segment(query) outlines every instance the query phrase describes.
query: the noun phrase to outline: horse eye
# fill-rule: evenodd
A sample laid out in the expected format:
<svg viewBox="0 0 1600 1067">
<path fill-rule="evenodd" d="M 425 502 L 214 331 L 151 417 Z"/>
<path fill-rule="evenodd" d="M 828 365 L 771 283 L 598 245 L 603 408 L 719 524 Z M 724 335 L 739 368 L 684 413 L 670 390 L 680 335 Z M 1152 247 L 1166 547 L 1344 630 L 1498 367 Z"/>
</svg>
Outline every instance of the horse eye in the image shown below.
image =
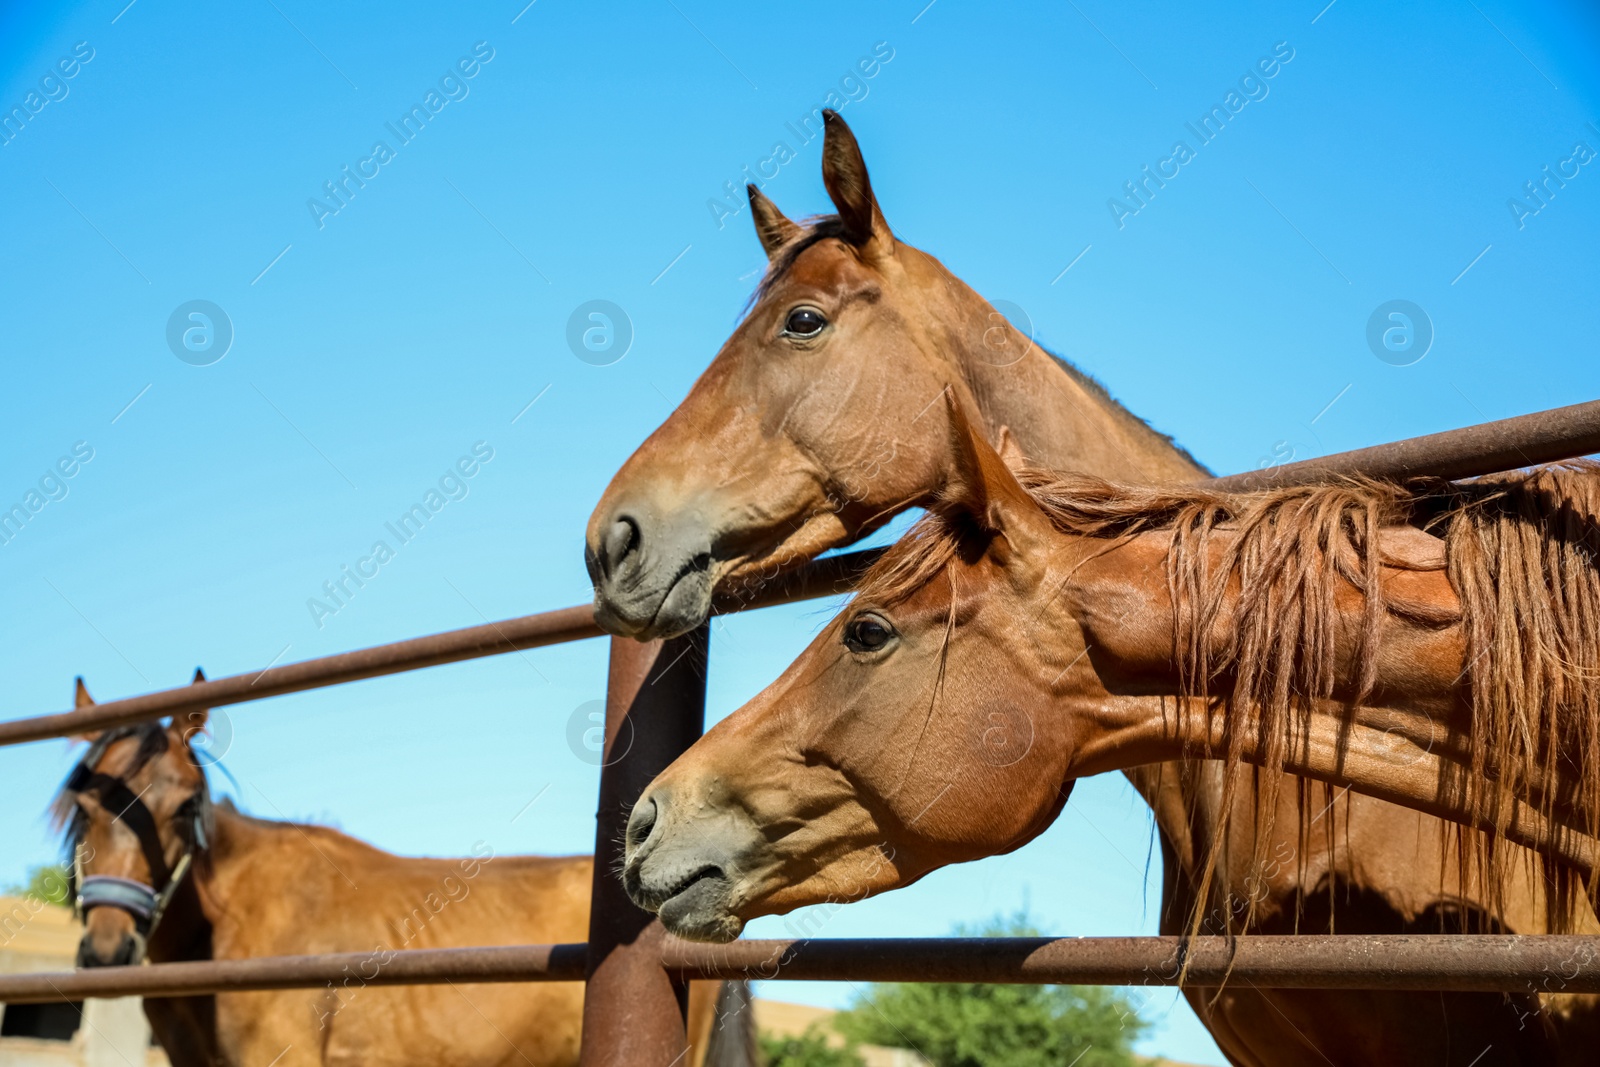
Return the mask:
<svg viewBox="0 0 1600 1067">
<path fill-rule="evenodd" d="M 854 619 L 845 627 L 844 642 L 851 651 L 859 653 L 877 651 L 886 646 L 895 634 L 892 627 L 878 615 L 865 614 Z"/>
<path fill-rule="evenodd" d="M 820 311 L 809 307 L 802 307 L 791 311 L 786 321 L 784 332 L 790 336 L 803 337 L 812 337 L 821 331 L 828 322 Z"/>
</svg>

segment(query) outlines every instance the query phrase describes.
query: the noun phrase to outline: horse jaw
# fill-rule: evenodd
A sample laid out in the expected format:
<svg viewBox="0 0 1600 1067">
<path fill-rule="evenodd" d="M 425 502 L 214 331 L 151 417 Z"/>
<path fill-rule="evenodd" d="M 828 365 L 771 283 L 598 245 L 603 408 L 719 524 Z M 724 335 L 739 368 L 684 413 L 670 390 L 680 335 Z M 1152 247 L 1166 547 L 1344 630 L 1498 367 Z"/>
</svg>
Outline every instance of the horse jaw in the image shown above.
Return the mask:
<svg viewBox="0 0 1600 1067">
<path fill-rule="evenodd" d="M 744 927 L 744 921 L 731 912 L 729 904 L 733 889 L 732 883 L 724 877 L 708 876 L 698 880 L 664 904 L 658 913 L 665 928 L 674 935 L 687 940 L 717 943 L 728 943 L 738 938 Z"/>
<path fill-rule="evenodd" d="M 745 923 L 735 912 L 735 901 L 738 896 L 740 856 L 759 849 L 763 842 L 748 817 L 734 809 L 721 808 L 708 814 L 701 804 L 695 814 L 685 817 L 679 808 L 669 804 L 670 791 L 658 789 L 637 803 L 627 826 L 622 881 L 629 896 L 640 908 L 657 914 L 669 933 L 690 940 L 723 943 L 737 939 Z"/>
</svg>

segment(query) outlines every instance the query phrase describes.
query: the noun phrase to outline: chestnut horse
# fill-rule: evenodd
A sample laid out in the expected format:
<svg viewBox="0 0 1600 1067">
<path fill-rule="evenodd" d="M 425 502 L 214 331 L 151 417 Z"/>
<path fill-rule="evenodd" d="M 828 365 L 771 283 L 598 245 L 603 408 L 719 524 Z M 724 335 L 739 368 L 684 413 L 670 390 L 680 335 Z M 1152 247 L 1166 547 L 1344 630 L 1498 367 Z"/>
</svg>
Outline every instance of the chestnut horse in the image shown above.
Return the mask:
<svg viewBox="0 0 1600 1067">
<path fill-rule="evenodd" d="M 772 686 L 711 730 L 646 788 L 627 825 L 624 881 L 631 896 L 681 937 L 731 941 L 751 918 L 903 887 L 939 867 L 1020 848 L 1055 820 L 1077 777 L 1162 760 L 1199 757 L 1225 760 L 1225 791 L 1243 793 L 1242 760 L 1263 767 L 1254 822 L 1272 834 L 1277 780 L 1286 769 L 1417 804 L 1502 835 L 1518 818 L 1512 791 L 1534 803 L 1522 816 L 1581 828 L 1526 840 L 1544 847 L 1553 926 L 1570 914 L 1561 845 L 1594 873 L 1600 737 L 1600 567 L 1600 468 L 1562 469 L 1408 496 L 1393 487 L 1365 483 L 1230 497 L 1202 490 L 1123 489 L 1090 477 L 1032 474 L 1025 489 L 981 438 L 967 436 L 968 455 L 942 501 L 868 572 L 852 602 Z M 1457 884 L 1497 884 L 1506 855 L 1488 847 L 1457 852 Z M 1553 1057 L 1557 1026 L 1549 1020 L 1508 1054 Z M 1442 539 L 1401 522 L 1441 512 Z M 1227 865 L 1232 844 L 1225 828 L 1208 853 Z M 1245 849 L 1246 871 L 1260 870 L 1268 857 Z M 1157 705 L 1149 693 L 1185 698 Z"/>
<path fill-rule="evenodd" d="M 1025 488 L 980 437 L 966 439 L 972 461 L 930 513 L 868 572 L 851 604 L 779 681 L 680 758 L 643 794 L 628 825 L 625 881 L 682 935 L 726 941 L 753 915 L 904 885 L 937 866 L 1011 850 L 1039 833 L 1077 777 L 1180 757 L 1224 760 L 1235 791 L 1244 761 L 1262 768 L 1256 823 L 1271 831 L 1273 779 L 1286 769 L 1408 802 L 1494 834 L 1520 833 L 1548 862 L 1547 881 L 1594 872 L 1600 772 L 1600 648 L 1600 573 L 1590 552 L 1600 545 L 1600 467 L 1556 468 L 1411 496 L 1392 486 L 1360 483 L 1229 496 L 1203 490 L 1126 488 L 1089 477 L 1024 471 Z M 1460 853 L 1458 881 L 1497 880 L 1500 852 Z M 1442 538 L 1401 522 L 1442 510 Z"/>
<path fill-rule="evenodd" d="M 252 1067 L 338 1064 L 479 1067 L 564 1067 L 578 1063 L 583 994 L 582 983 L 471 984 L 365 987 L 398 949 L 583 941 L 586 937 L 593 865 L 590 857 L 501 856 L 482 841 L 460 859 L 408 858 L 386 853 L 327 827 L 250 818 L 226 802 L 212 805 L 206 774 L 189 742 L 208 719 L 204 710 L 167 723 L 152 722 L 110 730 L 96 737 L 53 807 L 65 828 L 85 930 L 79 951 L 79 966 L 253 957 L 334 952 L 370 952 L 369 959 L 339 983 L 307 989 L 144 1000 L 146 1014 L 175 1067 Z M 715 983 L 691 983 L 690 1033 L 694 1064 L 751 1064 L 749 1011 L 714 1029 Z M 77 706 L 93 704 L 79 678 Z"/>
<path fill-rule="evenodd" d="M 1003 427 L 1032 464 L 1133 482 L 1175 485 L 1206 474 L 1192 458 L 1117 404 L 1091 379 L 1029 342 L 946 267 L 889 231 L 855 139 L 839 116 L 827 113 L 822 172 L 837 215 L 795 224 L 754 187 L 749 189 L 752 220 L 771 263 L 747 314 L 682 403 L 621 468 L 591 516 L 586 549 L 600 623 L 612 632 L 646 638 L 682 633 L 708 617 L 713 590 L 737 592 L 873 530 L 899 511 L 934 501 L 954 463 L 941 395 L 952 394 L 967 417 L 998 441 Z M 1446 862 L 1437 821 L 1348 793 L 1325 813 L 1332 838 L 1302 842 L 1285 833 L 1269 843 L 1276 862 L 1264 886 L 1249 887 L 1239 864 L 1234 882 L 1216 887 L 1224 904 L 1211 927 L 1235 929 L 1237 901 L 1258 902 L 1256 930 L 1333 929 L 1348 932 L 1437 932 L 1444 929 L 1542 930 L 1536 880 L 1525 879 L 1516 908 L 1500 917 L 1471 895 L 1443 891 L 1439 874 Z M 1444 1063 L 1479 1036 L 1497 1049 L 1481 1067 L 1519 1043 L 1524 1027 L 1494 996 L 1247 989 L 1185 992 L 1229 1058 L 1239 1065 L 1302 1063 L 1320 1066 L 1349 1049 L 1345 1062 Z M 1250 818 L 1246 797 L 1224 809 L 1220 770 L 1205 766 L 1136 769 L 1128 775 L 1154 812 L 1163 856 L 1162 931 L 1178 932 L 1202 895 L 1204 852 L 1229 812 Z M 1284 789 L 1284 826 L 1298 822 L 1299 790 Z"/>
</svg>

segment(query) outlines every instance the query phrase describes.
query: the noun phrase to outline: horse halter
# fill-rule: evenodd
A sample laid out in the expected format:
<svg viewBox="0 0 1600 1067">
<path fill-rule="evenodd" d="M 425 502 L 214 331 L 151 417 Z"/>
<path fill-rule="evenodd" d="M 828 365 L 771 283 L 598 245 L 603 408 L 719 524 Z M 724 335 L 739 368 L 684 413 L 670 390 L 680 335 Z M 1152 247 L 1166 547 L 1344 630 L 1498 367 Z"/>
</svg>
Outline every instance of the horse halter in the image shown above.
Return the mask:
<svg viewBox="0 0 1600 1067">
<path fill-rule="evenodd" d="M 92 908 L 102 906 L 116 907 L 132 916 L 137 932 L 147 941 L 157 927 L 171 899 L 190 868 L 195 853 L 207 847 L 204 784 L 183 805 L 191 809 L 190 829 L 182 856 L 171 869 L 167 865 L 155 817 L 124 780 L 90 769 L 105 751 L 98 741 L 67 779 L 66 788 L 75 793 L 91 793 L 136 835 L 150 872 L 151 884 L 117 876 L 99 875 L 81 876 L 82 843 L 74 845 L 75 910 L 80 920 Z"/>
</svg>

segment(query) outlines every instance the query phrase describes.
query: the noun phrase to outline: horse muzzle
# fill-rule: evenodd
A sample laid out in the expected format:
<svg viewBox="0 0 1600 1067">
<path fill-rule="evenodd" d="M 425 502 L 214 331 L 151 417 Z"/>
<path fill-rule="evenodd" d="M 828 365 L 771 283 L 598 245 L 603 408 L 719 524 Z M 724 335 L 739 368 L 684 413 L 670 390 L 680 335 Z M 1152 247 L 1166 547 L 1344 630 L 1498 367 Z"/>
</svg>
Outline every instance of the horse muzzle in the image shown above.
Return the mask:
<svg viewBox="0 0 1600 1067">
<path fill-rule="evenodd" d="M 708 536 L 693 523 L 674 530 L 652 520 L 646 509 L 619 509 L 589 538 L 584 557 L 595 592 L 595 622 L 610 633 L 642 640 L 673 637 L 700 626 L 710 615 L 714 583 L 711 546 Z"/>
<path fill-rule="evenodd" d="M 626 830 L 623 882 L 628 895 L 640 908 L 657 914 L 668 931 L 684 939 L 722 943 L 736 939 L 745 923 L 735 912 L 739 866 L 738 857 L 755 834 L 752 826 L 744 833 L 726 816 L 697 817 L 692 827 L 672 815 L 668 792 L 658 789 L 637 803 Z"/>
<path fill-rule="evenodd" d="M 145 939 L 137 931 L 120 931 L 108 936 L 98 936 L 94 933 L 86 933 L 80 940 L 76 955 L 75 965 L 81 969 L 104 967 L 135 965 L 143 959 L 145 952 Z"/>
<path fill-rule="evenodd" d="M 76 902 L 87 928 L 78 948 L 77 966 L 86 968 L 137 964 L 143 959 L 147 939 L 160 915 L 163 899 L 152 887 L 136 880 L 114 876 L 92 875 L 81 879 Z M 123 929 L 123 920 L 132 926 L 131 930 Z M 93 915 L 96 910 L 102 914 L 97 920 Z"/>
</svg>

